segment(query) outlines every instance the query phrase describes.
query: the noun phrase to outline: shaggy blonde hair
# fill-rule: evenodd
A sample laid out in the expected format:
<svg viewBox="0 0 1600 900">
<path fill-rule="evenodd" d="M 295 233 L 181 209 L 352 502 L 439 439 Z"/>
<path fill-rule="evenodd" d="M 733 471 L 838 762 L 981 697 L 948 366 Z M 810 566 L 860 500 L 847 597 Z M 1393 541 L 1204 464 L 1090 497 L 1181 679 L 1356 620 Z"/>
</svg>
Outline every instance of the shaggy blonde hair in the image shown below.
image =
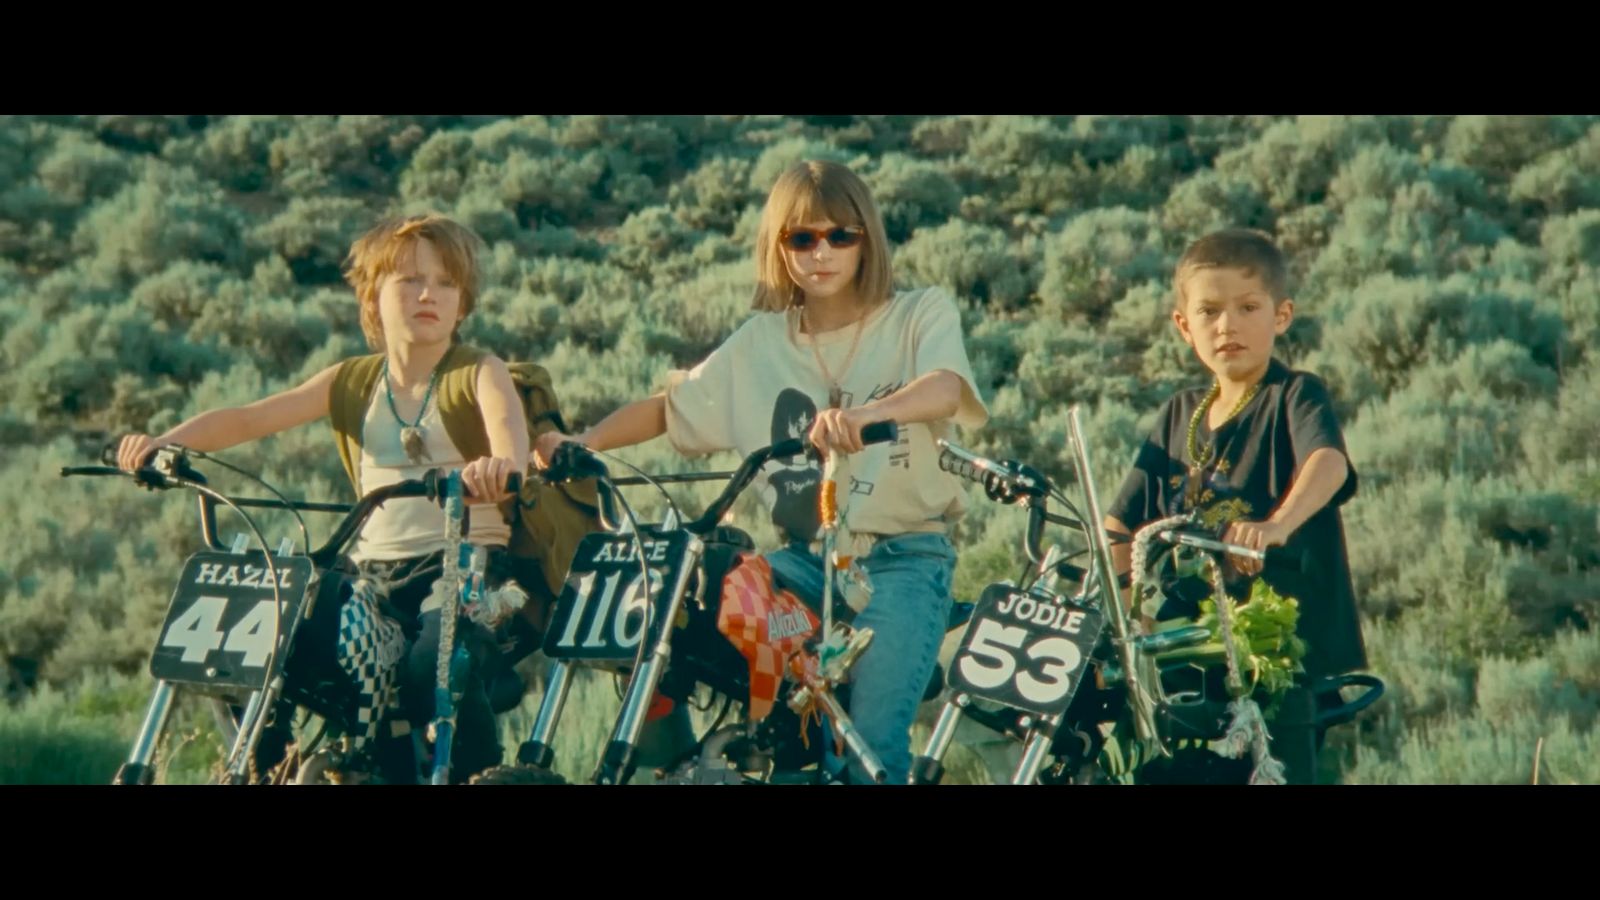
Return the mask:
<svg viewBox="0 0 1600 900">
<path fill-rule="evenodd" d="M 478 291 L 478 250 L 481 240 L 468 228 L 443 215 L 431 213 L 383 220 L 353 243 L 346 261 L 345 279 L 355 290 L 360 306 L 360 323 L 369 347 L 380 351 L 386 348 L 378 311 L 378 297 L 384 277 L 398 270 L 402 260 L 418 240 L 427 240 L 439 254 L 447 271 L 460 288 L 460 308 L 463 319 L 474 307 Z"/>
</svg>

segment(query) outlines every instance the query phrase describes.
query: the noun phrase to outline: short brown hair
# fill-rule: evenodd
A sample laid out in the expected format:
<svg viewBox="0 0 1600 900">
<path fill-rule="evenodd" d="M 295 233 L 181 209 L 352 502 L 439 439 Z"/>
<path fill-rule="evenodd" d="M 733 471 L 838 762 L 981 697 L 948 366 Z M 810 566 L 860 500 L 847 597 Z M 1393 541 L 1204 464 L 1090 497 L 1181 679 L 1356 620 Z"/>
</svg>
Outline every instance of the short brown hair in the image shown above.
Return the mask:
<svg viewBox="0 0 1600 900">
<path fill-rule="evenodd" d="M 1197 270 L 1210 268 L 1238 268 L 1248 276 L 1257 276 L 1275 303 L 1287 298 L 1287 266 L 1284 256 L 1266 233 L 1255 229 L 1229 228 L 1208 234 L 1191 244 L 1178 262 L 1174 278 L 1174 304 L 1181 312 L 1185 306 L 1183 284 Z"/>
<path fill-rule="evenodd" d="M 785 226 L 826 218 L 840 226 L 861 226 L 865 231 L 856 283 L 857 291 L 869 308 L 889 298 L 893 288 L 891 260 L 883 219 L 865 183 L 844 165 L 825 161 L 802 161 L 782 173 L 769 194 L 757 233 L 756 257 L 758 282 L 751 308 L 761 311 L 780 312 L 795 306 L 803 292 L 788 273 L 778 235 Z"/>
<path fill-rule="evenodd" d="M 384 219 L 354 242 L 346 260 L 345 279 L 355 290 L 360 306 L 361 326 L 370 348 L 383 351 L 385 345 L 377 307 L 378 294 L 384 277 L 398 268 L 401 257 L 421 239 L 428 240 L 441 257 L 445 267 L 460 289 L 461 316 L 465 317 L 474 307 L 478 289 L 478 251 L 481 241 L 470 229 L 439 213 Z"/>
</svg>

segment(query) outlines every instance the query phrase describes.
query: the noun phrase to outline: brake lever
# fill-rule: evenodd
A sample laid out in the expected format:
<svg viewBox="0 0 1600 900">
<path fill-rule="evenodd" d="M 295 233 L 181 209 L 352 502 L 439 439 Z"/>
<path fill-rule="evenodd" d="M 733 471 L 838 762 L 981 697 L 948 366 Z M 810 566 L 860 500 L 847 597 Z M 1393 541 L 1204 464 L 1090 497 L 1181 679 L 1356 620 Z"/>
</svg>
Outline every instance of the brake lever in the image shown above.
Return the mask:
<svg viewBox="0 0 1600 900">
<path fill-rule="evenodd" d="M 575 441 L 568 441 L 560 444 L 552 455 L 550 462 L 541 475 L 542 479 L 549 483 L 567 482 L 584 478 L 605 478 L 609 476 L 609 471 L 596 455 L 583 445 Z"/>
<path fill-rule="evenodd" d="M 146 462 L 130 474 L 138 485 L 148 490 L 162 490 L 177 486 L 176 481 L 181 480 L 203 485 L 208 483 L 207 478 L 190 464 L 187 448 L 176 444 L 163 446 L 152 451 Z M 117 465 L 114 445 L 102 449 L 102 460 L 113 467 Z"/>
</svg>

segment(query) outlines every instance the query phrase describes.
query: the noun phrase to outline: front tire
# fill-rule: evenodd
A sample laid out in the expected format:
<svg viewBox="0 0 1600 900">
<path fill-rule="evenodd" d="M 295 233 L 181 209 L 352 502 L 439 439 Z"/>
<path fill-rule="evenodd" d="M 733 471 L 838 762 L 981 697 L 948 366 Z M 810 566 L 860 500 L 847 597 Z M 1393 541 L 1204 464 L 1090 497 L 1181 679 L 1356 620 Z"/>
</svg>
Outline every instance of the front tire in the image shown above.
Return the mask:
<svg viewBox="0 0 1600 900">
<path fill-rule="evenodd" d="M 506 785 L 563 785 L 567 783 L 564 777 L 550 770 L 528 765 L 503 765 L 489 768 L 471 777 L 467 784 Z"/>
</svg>

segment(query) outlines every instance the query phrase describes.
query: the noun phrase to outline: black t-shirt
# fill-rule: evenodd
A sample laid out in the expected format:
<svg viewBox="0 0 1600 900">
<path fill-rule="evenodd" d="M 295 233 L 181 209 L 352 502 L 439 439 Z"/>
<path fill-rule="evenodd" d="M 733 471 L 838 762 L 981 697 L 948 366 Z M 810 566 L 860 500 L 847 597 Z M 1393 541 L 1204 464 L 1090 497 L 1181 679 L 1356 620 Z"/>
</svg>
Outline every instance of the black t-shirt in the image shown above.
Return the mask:
<svg viewBox="0 0 1600 900">
<path fill-rule="evenodd" d="M 1254 399 L 1213 434 L 1205 420 L 1196 429 L 1197 448 L 1215 442 L 1216 454 L 1203 472 L 1204 482 L 1196 504 L 1207 526 L 1216 528 L 1219 536 L 1233 520 L 1265 521 L 1287 494 L 1300 467 L 1315 450 L 1327 447 L 1346 453 L 1342 434 L 1324 382 L 1312 374 L 1294 371 L 1273 358 Z M 1356 493 L 1358 480 L 1352 463 L 1345 483 L 1332 499 L 1288 538 L 1287 549 L 1307 552 L 1306 569 L 1269 562 L 1261 574 L 1278 593 L 1299 600 L 1300 618 L 1297 633 L 1309 644 L 1304 666 L 1312 677 L 1364 669 L 1367 663 L 1349 569 L 1340 506 Z M 1207 389 L 1181 391 L 1164 404 L 1115 501 L 1105 512 L 1134 529 L 1157 519 L 1188 512 L 1186 492 L 1190 462 L 1186 441 L 1190 420 Z M 1247 582 L 1230 581 L 1230 593 Z"/>
</svg>

